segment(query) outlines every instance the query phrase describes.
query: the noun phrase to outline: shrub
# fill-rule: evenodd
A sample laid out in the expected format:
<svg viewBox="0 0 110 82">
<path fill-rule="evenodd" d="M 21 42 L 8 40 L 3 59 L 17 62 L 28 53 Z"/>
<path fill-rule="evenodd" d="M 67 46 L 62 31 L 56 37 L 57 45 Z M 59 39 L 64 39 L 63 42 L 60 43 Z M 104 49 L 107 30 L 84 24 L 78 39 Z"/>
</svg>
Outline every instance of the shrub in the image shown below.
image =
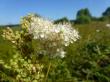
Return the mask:
<svg viewBox="0 0 110 82">
<path fill-rule="evenodd" d="M 84 24 L 92 22 L 91 21 L 91 19 L 89 17 L 85 16 L 81 16 L 77 18 L 76 23 L 80 24 Z"/>
<path fill-rule="evenodd" d="M 92 22 L 91 21 L 91 19 L 92 17 L 88 9 L 82 9 L 78 11 L 77 14 L 76 19 L 76 23 L 83 24 Z"/>
</svg>

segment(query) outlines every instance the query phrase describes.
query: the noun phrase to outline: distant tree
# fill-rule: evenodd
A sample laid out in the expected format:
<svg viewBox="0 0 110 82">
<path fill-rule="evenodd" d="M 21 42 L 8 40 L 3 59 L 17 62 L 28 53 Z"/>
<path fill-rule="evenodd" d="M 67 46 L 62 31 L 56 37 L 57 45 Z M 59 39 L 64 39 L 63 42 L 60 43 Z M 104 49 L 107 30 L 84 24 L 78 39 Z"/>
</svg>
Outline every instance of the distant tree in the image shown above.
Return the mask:
<svg viewBox="0 0 110 82">
<path fill-rule="evenodd" d="M 102 13 L 102 17 L 103 21 L 110 21 L 110 7 L 109 7 Z"/>
<path fill-rule="evenodd" d="M 54 24 L 62 23 L 69 22 L 69 19 L 66 17 L 64 17 L 60 19 L 54 21 Z"/>
<path fill-rule="evenodd" d="M 101 17 L 92 17 L 92 20 L 95 21 L 110 21 L 110 7 L 109 7 L 103 12 Z"/>
<path fill-rule="evenodd" d="M 82 24 L 91 22 L 92 18 L 91 14 L 87 8 L 83 9 L 82 9 L 77 12 L 76 19 L 76 23 L 78 23 Z"/>
<path fill-rule="evenodd" d="M 88 9 L 86 8 L 84 9 L 82 9 L 77 12 L 77 17 L 82 16 L 86 16 L 91 17 L 91 15 Z"/>
<path fill-rule="evenodd" d="M 91 21 L 91 19 L 89 17 L 85 16 L 81 16 L 77 18 L 76 23 L 83 24 L 90 23 Z"/>
<path fill-rule="evenodd" d="M 105 16 L 110 16 L 110 7 L 108 7 L 103 13 L 102 15 Z"/>
</svg>

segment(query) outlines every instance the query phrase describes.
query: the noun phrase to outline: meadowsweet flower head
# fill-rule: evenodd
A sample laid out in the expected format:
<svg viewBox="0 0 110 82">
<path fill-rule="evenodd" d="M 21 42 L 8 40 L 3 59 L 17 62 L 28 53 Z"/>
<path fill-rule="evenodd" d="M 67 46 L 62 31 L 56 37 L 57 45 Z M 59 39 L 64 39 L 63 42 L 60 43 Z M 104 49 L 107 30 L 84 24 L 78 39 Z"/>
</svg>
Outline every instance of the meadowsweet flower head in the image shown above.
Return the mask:
<svg viewBox="0 0 110 82">
<path fill-rule="evenodd" d="M 78 31 L 76 31 L 76 30 L 72 28 L 71 24 L 67 23 L 68 24 L 64 23 L 66 24 L 53 24 L 53 22 L 46 20 L 45 20 L 42 18 L 36 17 L 32 17 L 31 19 L 32 21 L 30 25 L 30 28 L 28 28 L 29 33 L 30 33 L 34 35 L 34 39 L 44 39 L 42 40 L 46 39 L 44 40 L 50 40 L 48 41 L 52 40 L 50 41 L 55 40 L 53 41 L 58 40 L 62 41 L 63 46 L 66 42 L 68 44 L 73 42 L 77 40 L 79 38 Z"/>
<path fill-rule="evenodd" d="M 40 17 L 34 16 L 32 16 L 30 26 L 28 29 L 28 32 L 33 35 L 34 39 L 37 40 L 41 40 L 39 41 L 43 43 L 43 45 L 48 46 L 48 50 L 49 52 L 53 52 L 52 54 L 56 52 L 57 48 L 63 47 L 64 46 L 68 46 L 69 44 L 75 42 L 78 38 L 79 40 L 79 36 L 78 31 L 77 31 L 73 28 L 72 28 L 71 24 L 67 23 L 61 24 L 53 24 L 53 22 L 48 20 L 46 20 Z M 47 50 L 46 47 L 45 49 Z"/>
</svg>

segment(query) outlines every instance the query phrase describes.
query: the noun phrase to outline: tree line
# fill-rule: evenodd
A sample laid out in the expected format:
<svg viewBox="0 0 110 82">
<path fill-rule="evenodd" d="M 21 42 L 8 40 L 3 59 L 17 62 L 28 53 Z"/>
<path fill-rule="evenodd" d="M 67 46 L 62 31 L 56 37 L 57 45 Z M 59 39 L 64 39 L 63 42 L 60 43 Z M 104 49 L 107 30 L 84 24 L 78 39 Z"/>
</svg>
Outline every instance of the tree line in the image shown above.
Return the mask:
<svg viewBox="0 0 110 82">
<path fill-rule="evenodd" d="M 76 17 L 76 19 L 74 20 L 70 20 L 66 17 L 64 17 L 54 21 L 55 24 L 59 23 L 70 22 L 76 24 L 83 24 L 90 23 L 92 21 L 110 21 L 110 7 L 109 7 L 103 12 L 101 17 L 96 17 L 92 16 L 92 15 L 89 10 L 88 8 L 81 9 L 77 12 Z"/>
</svg>

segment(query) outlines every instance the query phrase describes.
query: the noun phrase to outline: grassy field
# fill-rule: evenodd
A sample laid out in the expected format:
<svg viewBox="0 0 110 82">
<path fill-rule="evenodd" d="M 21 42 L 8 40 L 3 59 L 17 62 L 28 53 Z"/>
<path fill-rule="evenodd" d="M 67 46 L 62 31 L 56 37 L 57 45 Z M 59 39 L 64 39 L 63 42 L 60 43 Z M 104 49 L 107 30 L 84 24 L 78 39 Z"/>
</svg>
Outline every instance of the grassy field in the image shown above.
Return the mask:
<svg viewBox="0 0 110 82">
<path fill-rule="evenodd" d="M 71 73 L 72 77 L 76 77 L 81 80 L 81 79 L 85 80 L 85 79 L 89 81 L 83 81 L 86 82 L 92 82 L 94 81 L 92 80 L 97 80 L 93 82 L 109 82 L 110 82 L 109 76 L 110 70 L 110 60 L 109 56 L 110 52 L 110 28 L 106 27 L 107 22 L 92 22 L 89 24 L 84 24 L 76 25 L 72 26 L 74 27 L 78 30 L 81 37 L 80 37 L 79 41 L 71 45 L 67 48 L 67 58 L 65 58 L 67 65 L 67 67 Z M 11 43 L 5 40 L 0 36 L 0 59 L 4 59 L 7 63 L 8 61 L 12 56 L 14 52 L 13 53 L 13 48 Z M 104 64 L 108 63 L 106 68 L 104 68 L 101 66 L 97 66 L 89 68 L 89 64 L 86 63 L 90 63 L 99 63 L 100 65 L 101 59 L 103 63 L 103 61 L 105 62 Z M 91 72 L 93 72 L 87 78 L 87 75 L 83 74 L 81 70 L 85 70 L 87 69 Z M 100 58 L 103 55 L 107 55 L 107 63 L 105 60 L 102 60 L 104 58 Z M 13 30 L 17 30 L 21 28 L 19 27 L 13 27 Z M 2 30 L 6 28 L 0 28 L 0 35 L 2 35 Z M 71 61 L 73 61 L 76 63 L 71 63 Z M 106 70 L 104 73 L 103 70 Z M 78 68 L 78 66 L 80 67 L 82 68 Z M 74 81 L 70 81 L 68 82 L 72 82 Z M 100 76 L 98 74 L 99 72 Z M 62 82 L 64 81 L 59 81 Z M 109 62 L 108 60 L 109 58 Z M 87 62 L 85 63 L 83 62 Z M 88 64 L 86 65 L 84 64 Z M 96 73 L 97 71 L 97 75 Z M 64 76 L 63 78 L 65 78 Z M 52 82 L 51 80 L 50 82 Z M 100 55 L 101 53 L 101 56 Z M 99 56 L 99 59 L 98 58 Z M 100 68 L 97 68 L 98 67 Z"/>
</svg>

